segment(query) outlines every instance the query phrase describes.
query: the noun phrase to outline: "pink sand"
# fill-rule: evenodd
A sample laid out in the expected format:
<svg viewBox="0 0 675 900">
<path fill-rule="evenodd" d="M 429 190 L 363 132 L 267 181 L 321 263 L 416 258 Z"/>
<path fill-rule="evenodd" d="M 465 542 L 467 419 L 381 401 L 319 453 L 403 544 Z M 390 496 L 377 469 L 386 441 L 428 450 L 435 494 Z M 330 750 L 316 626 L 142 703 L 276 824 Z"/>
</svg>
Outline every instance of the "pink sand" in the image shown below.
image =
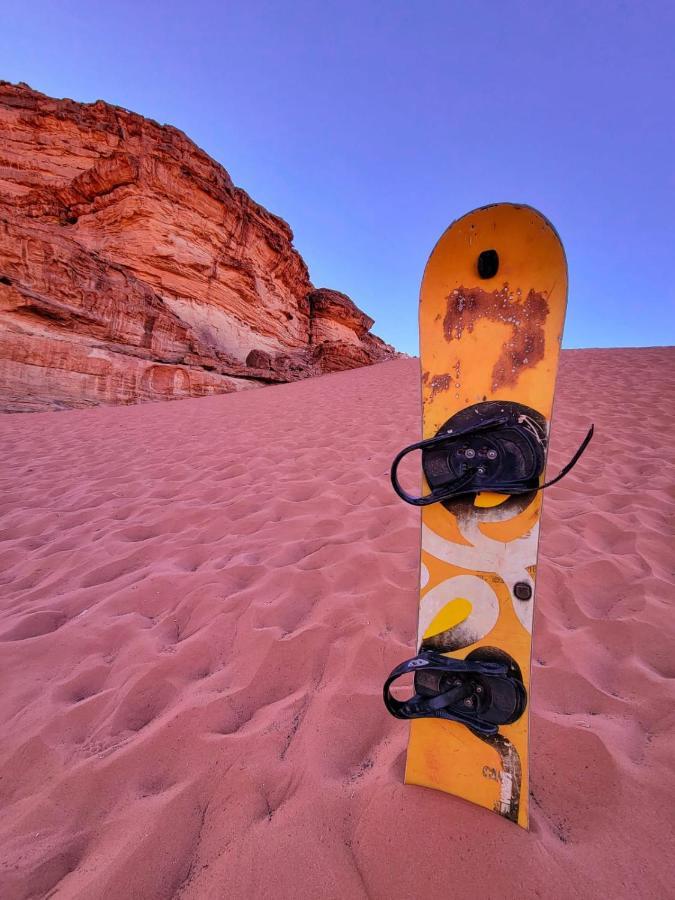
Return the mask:
<svg viewBox="0 0 675 900">
<path fill-rule="evenodd" d="M 536 608 L 532 710 L 531 833 L 451 796 L 402 784 L 408 726 L 387 716 L 380 689 L 388 670 L 415 649 L 418 513 L 395 497 L 387 478 L 391 457 L 419 433 L 419 363 L 405 360 L 259 391 L 173 403 L 6 417 L 0 420 L 2 503 L 1 541 L 0 694 L 0 895 L 4 898 L 449 898 L 663 898 L 673 895 L 675 614 L 673 584 L 673 463 L 675 456 L 675 354 L 672 349 L 564 352 L 549 473 L 558 471 L 594 420 L 597 435 L 576 469 L 546 498 Z"/>
</svg>

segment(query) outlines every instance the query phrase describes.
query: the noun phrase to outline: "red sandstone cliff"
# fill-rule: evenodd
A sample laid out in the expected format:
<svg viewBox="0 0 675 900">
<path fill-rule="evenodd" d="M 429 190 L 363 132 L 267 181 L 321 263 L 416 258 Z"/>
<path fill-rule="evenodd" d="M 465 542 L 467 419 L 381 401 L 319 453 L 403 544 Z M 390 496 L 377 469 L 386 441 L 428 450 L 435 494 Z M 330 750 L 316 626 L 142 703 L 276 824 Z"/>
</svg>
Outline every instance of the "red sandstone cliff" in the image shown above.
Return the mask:
<svg viewBox="0 0 675 900">
<path fill-rule="evenodd" d="M 49 409 L 202 395 L 225 392 L 370 364 L 395 355 L 395 351 L 369 332 L 373 322 L 346 296 L 334 291 L 313 289 L 304 261 L 293 247 L 290 227 L 234 186 L 227 172 L 179 131 L 107 103 L 84 104 L 48 98 L 26 86 L 0 82 L 0 411 Z"/>
</svg>

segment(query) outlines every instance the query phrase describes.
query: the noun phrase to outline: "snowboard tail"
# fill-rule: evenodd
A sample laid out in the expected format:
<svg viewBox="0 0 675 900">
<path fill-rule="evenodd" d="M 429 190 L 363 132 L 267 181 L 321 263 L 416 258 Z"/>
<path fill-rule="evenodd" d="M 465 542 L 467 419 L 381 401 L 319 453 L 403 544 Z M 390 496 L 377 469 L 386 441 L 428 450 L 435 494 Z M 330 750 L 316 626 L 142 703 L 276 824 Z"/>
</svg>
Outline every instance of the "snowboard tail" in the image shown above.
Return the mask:
<svg viewBox="0 0 675 900">
<path fill-rule="evenodd" d="M 567 269 L 563 247 L 553 227 L 536 210 L 523 205 L 501 204 L 475 210 L 452 224 L 439 240 L 427 263 L 421 288 L 419 317 L 423 416 L 423 490 L 420 498 L 405 498 L 422 506 L 421 570 L 418 638 L 419 660 L 429 653 L 464 662 L 466 671 L 433 677 L 418 663 L 416 675 L 411 721 L 405 781 L 458 795 L 528 828 L 529 712 L 531 640 L 540 515 L 554 388 L 567 299 Z M 475 721 L 495 720 L 498 701 L 508 706 L 505 684 L 508 679 L 523 690 L 512 713 L 492 728 L 476 727 Z M 501 661 L 501 674 L 488 681 L 479 666 Z M 441 705 L 451 716 L 437 714 Z"/>
</svg>

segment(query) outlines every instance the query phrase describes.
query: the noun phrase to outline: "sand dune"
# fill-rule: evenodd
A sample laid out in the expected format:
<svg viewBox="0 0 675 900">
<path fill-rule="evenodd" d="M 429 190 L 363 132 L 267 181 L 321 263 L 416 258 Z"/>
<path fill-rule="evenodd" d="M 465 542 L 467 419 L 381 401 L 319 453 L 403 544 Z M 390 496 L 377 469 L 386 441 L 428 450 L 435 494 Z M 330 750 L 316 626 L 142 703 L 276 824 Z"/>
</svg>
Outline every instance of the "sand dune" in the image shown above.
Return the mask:
<svg viewBox="0 0 675 900">
<path fill-rule="evenodd" d="M 0 895 L 4 898 L 404 898 L 673 897 L 675 617 L 673 583 L 673 459 L 675 452 L 675 352 L 670 349 L 567 352 L 563 354 L 549 473 L 559 470 L 594 420 L 597 436 L 573 473 L 547 492 L 536 613 L 532 713 L 532 829 L 530 833 L 458 799 L 402 784 L 407 725 L 388 717 L 380 699 L 383 678 L 413 648 L 416 623 L 418 512 L 398 501 L 387 480 L 390 459 L 419 429 L 418 362 L 410 359 L 253 392 L 176 403 L 7 417 L 0 421 L 2 516 L 0 527 L 0 654 L 2 738 L 0 748 Z"/>
</svg>

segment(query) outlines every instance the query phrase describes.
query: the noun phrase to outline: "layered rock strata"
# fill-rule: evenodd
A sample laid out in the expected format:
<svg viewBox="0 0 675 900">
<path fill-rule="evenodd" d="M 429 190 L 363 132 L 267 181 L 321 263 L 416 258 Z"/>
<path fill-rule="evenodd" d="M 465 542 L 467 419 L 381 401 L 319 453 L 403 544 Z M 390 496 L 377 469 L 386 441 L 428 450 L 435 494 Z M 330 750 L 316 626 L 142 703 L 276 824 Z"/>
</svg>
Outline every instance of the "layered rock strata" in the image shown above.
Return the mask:
<svg viewBox="0 0 675 900">
<path fill-rule="evenodd" d="M 370 364 L 395 356 L 397 351 L 369 332 L 373 322 L 346 295 L 313 287 L 288 225 L 235 186 L 225 170 L 178 130 L 100 101 L 89 105 L 49 98 L 22 84 L 0 83 L 0 410 L 25 411 L 205 395 L 232 391 Z"/>
</svg>

